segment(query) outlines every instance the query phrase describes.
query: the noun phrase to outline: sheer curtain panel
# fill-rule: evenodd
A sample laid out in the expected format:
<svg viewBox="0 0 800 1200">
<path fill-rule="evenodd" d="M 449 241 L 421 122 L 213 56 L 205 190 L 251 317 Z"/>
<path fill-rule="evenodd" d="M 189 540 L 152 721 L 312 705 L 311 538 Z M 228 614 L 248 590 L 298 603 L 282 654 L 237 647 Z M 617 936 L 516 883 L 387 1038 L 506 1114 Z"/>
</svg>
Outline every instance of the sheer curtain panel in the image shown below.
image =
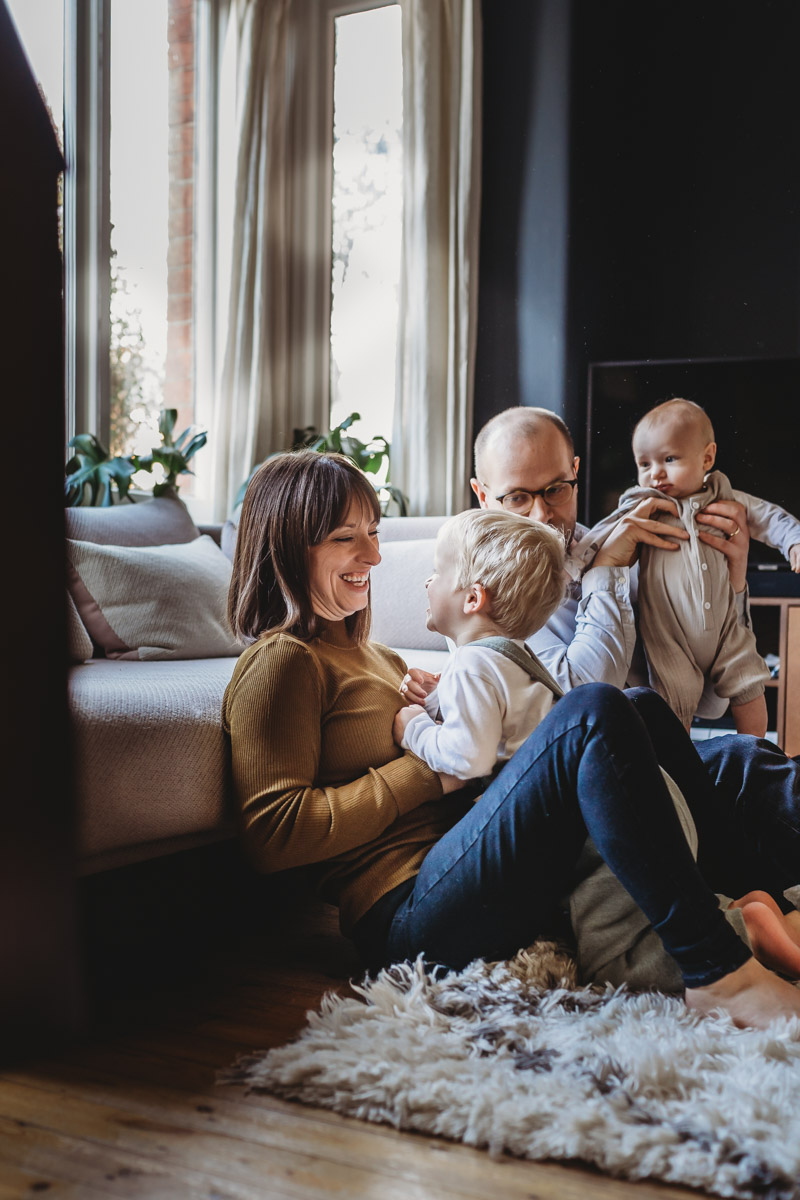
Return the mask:
<svg viewBox="0 0 800 1200">
<path fill-rule="evenodd" d="M 397 388 L 392 447 L 392 481 L 409 497 L 412 514 L 454 513 L 468 506 L 477 302 L 480 186 L 481 37 L 480 0 L 401 0 L 403 12 L 404 164 L 404 208 Z"/>
<path fill-rule="evenodd" d="M 237 492 L 253 466 L 274 451 L 289 447 L 294 427 L 328 425 L 328 332 L 325 320 L 330 285 L 324 260 L 314 244 L 319 238 L 318 194 L 308 166 L 318 160 L 311 111 L 320 83 L 305 84 L 312 75 L 298 26 L 304 6 L 289 0 L 218 0 L 210 6 L 205 31 L 207 146 L 211 146 L 201 192 L 202 265 L 198 272 L 198 313 L 201 353 L 198 363 L 198 407 L 210 429 L 209 452 L 213 457 L 213 474 L 206 506 L 210 519 L 222 520 L 230 513 Z"/>
</svg>

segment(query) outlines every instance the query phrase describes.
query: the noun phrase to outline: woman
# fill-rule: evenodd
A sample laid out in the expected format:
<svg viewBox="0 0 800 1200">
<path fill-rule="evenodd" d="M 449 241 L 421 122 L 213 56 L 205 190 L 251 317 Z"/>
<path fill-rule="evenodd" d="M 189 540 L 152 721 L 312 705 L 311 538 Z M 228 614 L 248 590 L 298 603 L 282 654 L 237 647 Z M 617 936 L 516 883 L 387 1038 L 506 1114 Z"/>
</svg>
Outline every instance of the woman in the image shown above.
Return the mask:
<svg viewBox="0 0 800 1200">
<path fill-rule="evenodd" d="M 372 485 L 347 459 L 306 450 L 271 458 L 253 477 L 243 503 L 229 601 L 230 623 L 239 637 L 254 640 L 240 658 L 224 698 L 223 713 L 246 844 L 256 866 L 268 872 L 315 864 L 319 892 L 339 908 L 341 925 L 371 967 L 424 954 L 427 960 L 459 968 L 477 956 L 496 960 L 564 927 L 560 899 L 567 891 L 588 832 L 608 865 L 642 908 L 682 971 L 687 1005 L 701 1013 L 723 1006 L 738 1024 L 763 1026 L 776 1016 L 800 1015 L 800 992 L 755 961 L 725 919 L 691 856 L 659 768 L 658 758 L 685 794 L 699 827 L 711 804 L 708 777 L 679 723 L 656 695 L 644 691 L 637 703 L 608 684 L 585 685 L 565 695 L 475 803 L 456 779 L 438 774 L 393 742 L 392 726 L 407 665 L 388 648 L 369 642 L 369 574 L 378 561 L 378 504 Z M 769 882 L 752 883 L 778 895 L 795 881 L 790 872 L 798 852 L 778 829 Z"/>
</svg>

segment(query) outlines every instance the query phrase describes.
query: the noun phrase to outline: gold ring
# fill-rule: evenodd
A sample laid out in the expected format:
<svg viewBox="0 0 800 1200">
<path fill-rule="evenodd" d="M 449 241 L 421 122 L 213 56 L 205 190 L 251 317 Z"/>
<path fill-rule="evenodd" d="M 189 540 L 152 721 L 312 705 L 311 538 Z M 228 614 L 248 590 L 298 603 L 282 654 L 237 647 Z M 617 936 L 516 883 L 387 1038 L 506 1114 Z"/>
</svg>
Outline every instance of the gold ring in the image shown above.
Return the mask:
<svg viewBox="0 0 800 1200">
<path fill-rule="evenodd" d="M 738 524 L 732 533 L 728 534 L 728 540 L 730 540 L 736 536 L 740 531 Z"/>
</svg>

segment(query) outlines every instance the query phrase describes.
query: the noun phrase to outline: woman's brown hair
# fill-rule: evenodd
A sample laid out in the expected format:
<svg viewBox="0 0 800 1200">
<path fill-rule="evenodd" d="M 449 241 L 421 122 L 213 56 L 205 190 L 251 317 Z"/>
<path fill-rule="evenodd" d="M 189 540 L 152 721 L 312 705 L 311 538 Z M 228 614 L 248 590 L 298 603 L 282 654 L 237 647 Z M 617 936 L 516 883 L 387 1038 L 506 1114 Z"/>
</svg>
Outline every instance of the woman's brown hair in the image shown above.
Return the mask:
<svg viewBox="0 0 800 1200">
<path fill-rule="evenodd" d="M 253 639 L 265 632 L 288 632 L 307 641 L 318 633 L 321 619 L 312 611 L 309 590 L 309 548 L 323 542 L 344 520 L 351 505 L 356 502 L 377 522 L 381 509 L 374 488 L 359 469 L 342 454 L 304 450 L 282 453 L 266 461 L 254 474 L 247 487 L 241 513 L 228 600 L 228 615 L 233 632 L 241 639 Z M 368 640 L 371 612 L 369 605 L 346 619 L 347 627 L 357 644 Z"/>
</svg>

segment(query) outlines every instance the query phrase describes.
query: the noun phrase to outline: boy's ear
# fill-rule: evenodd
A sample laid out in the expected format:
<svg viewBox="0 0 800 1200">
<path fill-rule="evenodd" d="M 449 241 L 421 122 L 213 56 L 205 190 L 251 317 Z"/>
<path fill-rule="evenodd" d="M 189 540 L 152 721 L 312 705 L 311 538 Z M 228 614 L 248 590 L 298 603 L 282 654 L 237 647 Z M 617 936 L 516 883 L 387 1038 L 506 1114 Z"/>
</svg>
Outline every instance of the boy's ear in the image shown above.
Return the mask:
<svg viewBox="0 0 800 1200">
<path fill-rule="evenodd" d="M 482 583 L 477 582 L 471 584 L 468 588 L 465 594 L 463 606 L 463 612 L 466 614 L 473 614 L 488 610 L 489 604 L 489 597 L 487 591 Z"/>
<path fill-rule="evenodd" d="M 717 446 L 715 442 L 709 442 L 704 449 L 704 454 L 703 463 L 704 471 L 708 472 L 713 468 L 716 456 Z"/>
</svg>

